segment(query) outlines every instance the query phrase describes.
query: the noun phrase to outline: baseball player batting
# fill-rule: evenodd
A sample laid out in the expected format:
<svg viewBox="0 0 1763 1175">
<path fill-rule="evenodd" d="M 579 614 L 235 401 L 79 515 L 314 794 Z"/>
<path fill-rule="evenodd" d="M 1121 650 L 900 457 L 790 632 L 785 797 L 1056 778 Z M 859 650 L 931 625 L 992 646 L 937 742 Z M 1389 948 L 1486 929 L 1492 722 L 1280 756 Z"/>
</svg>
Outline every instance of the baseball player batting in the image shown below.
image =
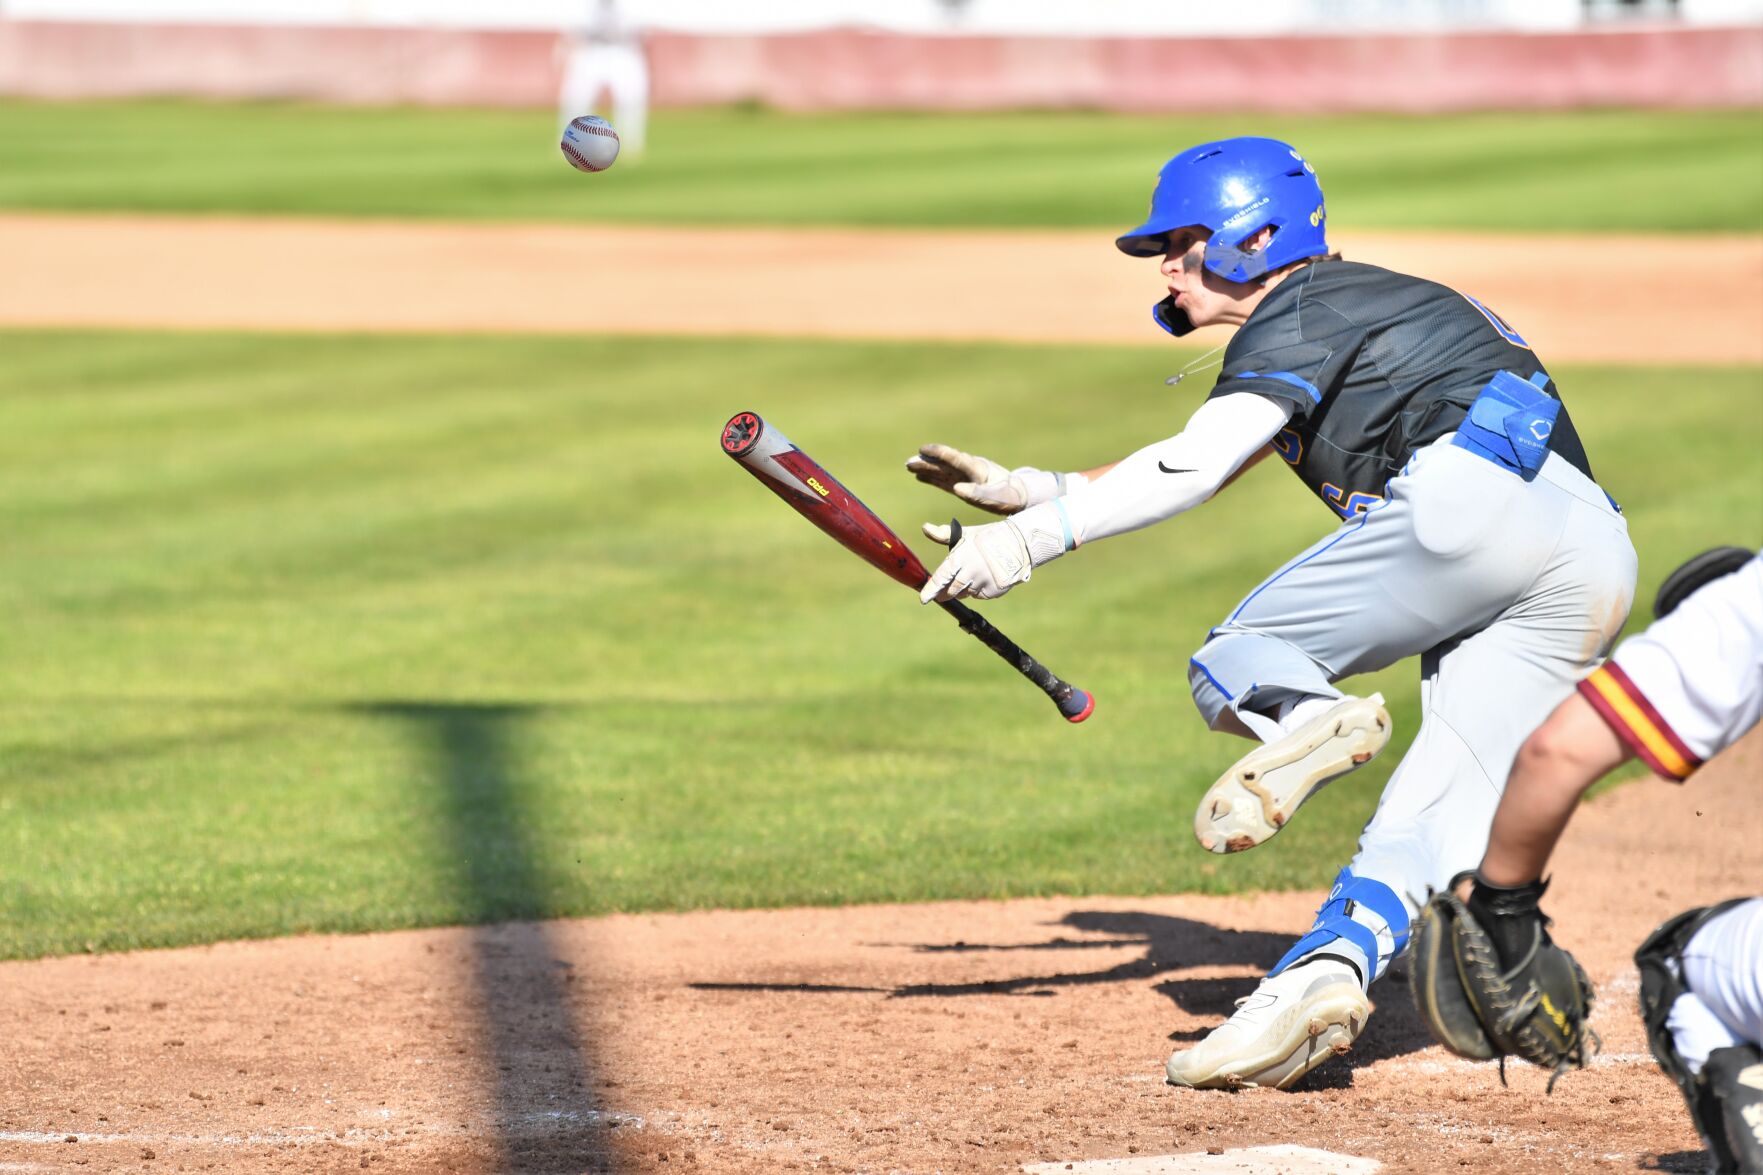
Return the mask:
<svg viewBox="0 0 1763 1175">
<path fill-rule="evenodd" d="M 1526 961 L 1553 949 L 1540 908 L 1547 863 L 1580 798 L 1599 777 L 1637 756 L 1664 779 L 1682 783 L 1706 760 L 1744 735 L 1763 716 L 1763 559 L 1742 548 L 1719 548 L 1691 560 L 1665 580 L 1655 605 L 1656 623 L 1625 641 L 1523 742 L 1493 821 L 1490 839 L 1465 908 L 1494 946 L 1504 987 L 1519 993 Z M 1658 927 L 1634 956 L 1641 975 L 1640 1004 L 1652 1051 L 1683 1092 L 1698 1132 L 1714 1156 L 1716 1170 L 1763 1172 L 1763 897 L 1733 899 L 1682 913 Z M 1417 974 L 1415 986 L 1423 1016 L 1440 1040 L 1458 1051 L 1466 1023 L 1450 985 L 1458 982 L 1458 968 L 1446 965 L 1437 976 Z"/>
<path fill-rule="evenodd" d="M 1187 149 L 1161 168 L 1147 220 L 1116 239 L 1122 253 L 1159 260 L 1167 292 L 1152 317 L 1174 337 L 1215 324 L 1236 324 L 1214 388 L 1180 432 L 1109 465 L 1075 474 L 1006 467 L 943 445 L 927 445 L 907 465 L 919 478 L 1008 519 L 966 529 L 922 590 L 922 600 L 1001 596 L 1038 567 L 1086 544 L 1156 523 L 1206 502 L 1245 466 L 1275 452 L 1338 519 L 1339 527 L 1250 590 L 1190 659 L 1190 690 L 1209 727 L 1262 742 L 1223 773 L 1198 805 L 1194 831 L 1206 850 L 1247 851 L 1274 836 L 1318 788 L 1375 756 L 1392 733 L 1381 698 L 1345 696 L 1333 682 L 1420 655 L 1423 716 L 1410 748 L 1314 923 L 1223 1026 L 1167 1061 L 1167 1080 L 1183 1087 L 1290 1086 L 1323 1061 L 1350 1048 L 1370 1014 L 1366 991 L 1408 943 L 1410 922 L 1431 893 L 1479 861 L 1505 776 L 1522 739 L 1608 649 L 1630 608 L 1637 562 L 1619 509 L 1595 482 L 1585 450 L 1547 372 L 1520 333 L 1472 297 L 1436 283 L 1341 259 L 1328 248 L 1324 196 L 1312 165 L 1285 142 L 1238 137 Z M 926 525 L 927 536 L 947 544 L 948 528 Z"/>
</svg>

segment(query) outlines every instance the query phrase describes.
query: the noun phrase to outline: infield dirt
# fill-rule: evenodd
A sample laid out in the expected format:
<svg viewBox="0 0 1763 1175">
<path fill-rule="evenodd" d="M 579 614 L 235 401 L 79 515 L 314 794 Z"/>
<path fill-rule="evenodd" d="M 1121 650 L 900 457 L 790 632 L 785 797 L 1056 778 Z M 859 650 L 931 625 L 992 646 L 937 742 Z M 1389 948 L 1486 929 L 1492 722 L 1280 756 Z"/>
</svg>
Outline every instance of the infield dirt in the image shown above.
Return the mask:
<svg viewBox="0 0 1763 1175">
<path fill-rule="evenodd" d="M 1106 233 L 567 227 L 10 214 L 0 216 L 0 251 L 11 280 L 0 284 L 0 324 L 258 330 L 580 332 L 959 339 L 1156 345 L 1163 340 L 1148 312 L 1165 291 L 1152 263 L 1123 259 Z M 1338 243 L 1348 257 L 1430 277 L 1478 297 L 1526 336 L 1549 362 L 1763 363 L 1763 235 L 1641 237 L 1341 232 Z"/>
<path fill-rule="evenodd" d="M 1297 1143 L 1379 1160 L 1392 1170 L 1700 1170 L 1699 1149 L 1676 1090 L 1650 1061 L 1635 1009 L 1634 945 L 1667 915 L 1756 887 L 1763 865 L 1756 785 L 1763 772 L 1763 736 L 1755 733 L 1683 787 L 1642 781 L 1589 804 L 1567 834 L 1547 907 L 1598 985 L 1603 1054 L 1545 1098 L 1540 1070 L 1463 1063 L 1430 1044 L 1399 977 L 1377 985 L 1377 1012 L 1350 1058 L 1323 1066 L 1300 1091 L 1187 1092 L 1162 1085 L 1162 1059 L 1215 1024 L 1308 923 L 1321 895 L 1117 897 L 638 916 L 349 937 L 321 937 L 0 964 L 0 1171 L 1017 1171 L 1021 1165 Z M 0 322 L 66 326 L 724 331 L 1118 340 L 1097 323 L 1142 342 L 1153 274 L 1134 270 L 1107 288 L 1084 286 L 1093 248 L 1028 235 L 792 234 L 789 256 L 766 234 L 687 235 L 551 230 L 5 216 L 0 241 L 13 280 L 0 288 Z M 1706 251 L 1705 288 L 1665 290 L 1634 280 L 1626 249 L 1568 241 L 1404 241 L 1464 271 L 1553 358 L 1756 362 L 1763 358 L 1763 243 L 1693 239 L 1671 247 Z M 939 286 L 908 264 L 913 257 L 968 266 Z M 435 248 L 459 263 L 425 284 L 408 279 Z M 836 318 L 847 293 L 869 313 Z M 610 255 L 625 276 L 606 293 Z M 1372 240 L 1353 253 L 1383 260 Z"/>
<path fill-rule="evenodd" d="M 1459 1061 L 1430 1043 L 1398 978 L 1374 989 L 1377 1011 L 1350 1058 L 1323 1066 L 1300 1091 L 1193 1092 L 1166 1088 L 1160 1070 L 1168 1050 L 1207 1031 L 1309 921 L 1317 892 L 1241 897 L 1094 898 L 639 916 L 351 937 L 312 938 L 1 965 L 0 1170 L 449 1171 L 1016 1171 L 1021 1164 L 1294 1143 L 1380 1160 L 1391 1170 L 1698 1170 L 1697 1144 L 1676 1090 L 1650 1061 L 1636 1011 L 1632 949 L 1658 921 L 1684 908 L 1755 888 L 1763 863 L 1755 803 L 1763 740 L 1754 734 L 1683 787 L 1640 781 L 1588 805 L 1567 834 L 1547 908 L 1597 984 L 1602 1055 L 1544 1096 L 1545 1073 L 1514 1063 L 1503 1088 L 1494 1065 Z"/>
</svg>

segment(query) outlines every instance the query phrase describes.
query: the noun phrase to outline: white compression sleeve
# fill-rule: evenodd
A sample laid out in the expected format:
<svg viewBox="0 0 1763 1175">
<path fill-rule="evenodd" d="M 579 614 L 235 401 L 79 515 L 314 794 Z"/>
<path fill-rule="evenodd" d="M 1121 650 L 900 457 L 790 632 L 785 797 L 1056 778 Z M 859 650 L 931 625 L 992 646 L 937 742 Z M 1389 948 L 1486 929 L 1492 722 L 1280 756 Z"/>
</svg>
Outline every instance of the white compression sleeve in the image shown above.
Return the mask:
<svg viewBox="0 0 1763 1175">
<path fill-rule="evenodd" d="M 1279 401 L 1247 391 L 1207 400 L 1196 410 L 1181 433 L 1135 452 L 1106 473 L 1061 498 L 1070 521 L 1074 545 L 1138 529 L 1180 513 L 1210 498 L 1238 468 L 1276 435 L 1289 419 L 1291 408 Z"/>
</svg>

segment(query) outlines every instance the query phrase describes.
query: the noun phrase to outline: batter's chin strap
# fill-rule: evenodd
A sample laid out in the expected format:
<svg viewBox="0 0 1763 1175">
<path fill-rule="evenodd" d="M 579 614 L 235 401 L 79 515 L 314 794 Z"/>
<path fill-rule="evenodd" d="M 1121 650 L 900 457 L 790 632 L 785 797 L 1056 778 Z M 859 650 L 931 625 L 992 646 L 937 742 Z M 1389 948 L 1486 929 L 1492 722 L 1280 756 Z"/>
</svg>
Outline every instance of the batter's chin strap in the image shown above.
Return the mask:
<svg viewBox="0 0 1763 1175">
<path fill-rule="evenodd" d="M 1172 336 L 1179 337 L 1186 335 L 1195 329 L 1186 311 L 1179 308 L 1176 304 L 1174 295 L 1170 295 L 1155 305 L 1153 309 L 1153 318 L 1157 325 Z"/>
</svg>

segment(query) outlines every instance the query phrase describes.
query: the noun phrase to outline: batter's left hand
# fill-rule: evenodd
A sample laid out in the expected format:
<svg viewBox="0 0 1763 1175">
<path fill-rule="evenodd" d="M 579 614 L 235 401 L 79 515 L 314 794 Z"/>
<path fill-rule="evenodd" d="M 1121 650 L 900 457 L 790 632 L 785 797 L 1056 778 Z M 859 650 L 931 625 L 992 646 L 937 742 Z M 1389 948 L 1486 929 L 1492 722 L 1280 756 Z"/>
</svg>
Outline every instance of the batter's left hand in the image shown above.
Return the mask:
<svg viewBox="0 0 1763 1175">
<path fill-rule="evenodd" d="M 1050 500 L 1088 482 L 1083 474 L 1050 472 L 1027 466 L 1009 469 L 985 457 L 966 453 L 943 444 L 926 444 L 905 466 L 920 482 L 941 488 L 970 504 L 994 514 L 1009 515 Z"/>
</svg>

